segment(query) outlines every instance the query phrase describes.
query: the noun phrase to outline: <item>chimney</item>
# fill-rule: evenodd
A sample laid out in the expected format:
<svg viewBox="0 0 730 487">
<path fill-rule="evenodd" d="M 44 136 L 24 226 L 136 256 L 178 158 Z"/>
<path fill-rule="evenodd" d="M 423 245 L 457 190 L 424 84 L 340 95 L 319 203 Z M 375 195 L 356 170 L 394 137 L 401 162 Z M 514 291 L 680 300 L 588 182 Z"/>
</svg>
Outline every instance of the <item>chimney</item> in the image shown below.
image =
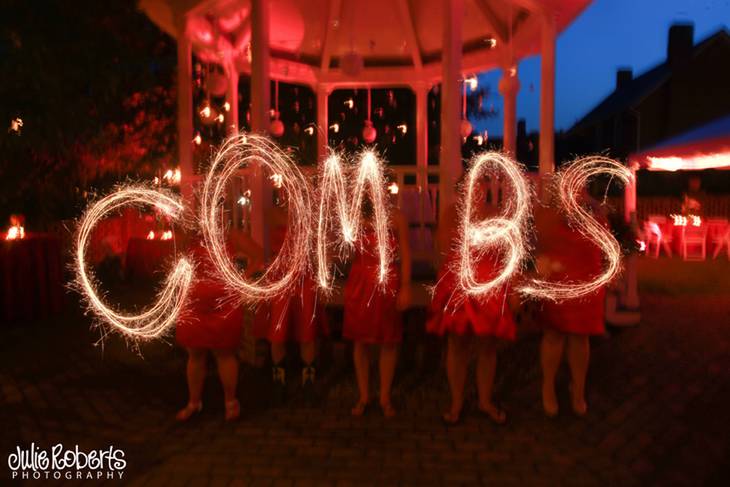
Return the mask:
<svg viewBox="0 0 730 487">
<path fill-rule="evenodd" d="M 519 119 L 517 125 L 517 136 L 518 138 L 522 138 L 526 137 L 527 133 L 526 132 L 526 121 L 523 117 L 523 119 Z"/>
<path fill-rule="evenodd" d="M 671 66 L 687 61 L 690 58 L 693 47 L 693 43 L 694 25 L 690 23 L 682 23 L 680 24 L 674 24 L 670 27 L 669 31 L 667 51 L 667 60 Z"/>
<path fill-rule="evenodd" d="M 632 70 L 631 68 L 619 68 L 616 72 L 616 84 L 615 88 L 617 92 L 619 90 L 623 87 L 632 81 L 633 77 Z"/>
</svg>

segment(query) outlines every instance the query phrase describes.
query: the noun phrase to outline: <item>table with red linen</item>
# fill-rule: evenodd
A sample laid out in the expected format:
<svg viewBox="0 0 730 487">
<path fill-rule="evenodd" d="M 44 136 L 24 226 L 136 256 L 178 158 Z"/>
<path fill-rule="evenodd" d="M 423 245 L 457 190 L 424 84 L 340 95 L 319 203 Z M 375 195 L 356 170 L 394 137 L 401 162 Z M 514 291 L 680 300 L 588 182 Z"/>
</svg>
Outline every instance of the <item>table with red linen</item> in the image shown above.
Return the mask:
<svg viewBox="0 0 730 487">
<path fill-rule="evenodd" d="M 126 270 L 129 277 L 145 278 L 146 279 L 151 278 L 165 271 L 165 265 L 170 262 L 175 250 L 175 245 L 174 240 L 149 239 L 137 238 L 130 238 L 127 246 L 126 263 Z"/>
<path fill-rule="evenodd" d="M 59 240 L 52 235 L 36 233 L 26 233 L 25 239 L 3 240 L 0 244 L 0 284 L 2 288 L 2 296 L 0 300 L 0 317 L 3 323 L 11 322 L 30 321 L 51 317 L 60 313 L 63 299 L 63 277 L 60 244 Z"/>
</svg>

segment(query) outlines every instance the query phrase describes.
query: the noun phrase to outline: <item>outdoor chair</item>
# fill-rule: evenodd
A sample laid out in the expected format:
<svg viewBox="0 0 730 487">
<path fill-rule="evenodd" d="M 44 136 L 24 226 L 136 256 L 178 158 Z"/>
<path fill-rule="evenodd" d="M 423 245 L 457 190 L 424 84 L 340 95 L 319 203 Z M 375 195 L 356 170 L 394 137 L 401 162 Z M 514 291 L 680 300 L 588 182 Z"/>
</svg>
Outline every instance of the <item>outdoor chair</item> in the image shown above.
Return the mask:
<svg viewBox="0 0 730 487">
<path fill-rule="evenodd" d="M 727 219 L 709 219 L 707 222 L 709 242 L 714 246 L 713 255 L 713 259 L 716 259 L 723 247 L 727 249 L 727 255 L 730 260 L 730 227 Z"/>
<path fill-rule="evenodd" d="M 672 242 L 671 232 L 665 233 L 660 225 L 652 221 L 648 221 L 644 223 L 644 229 L 646 245 L 646 254 L 654 258 L 658 258 L 662 247 L 667 255 L 667 256 L 672 257 L 671 241 Z"/>
<path fill-rule="evenodd" d="M 682 244 L 681 249 L 683 260 L 688 261 L 698 261 L 705 260 L 706 256 L 706 248 L 707 234 L 708 230 L 707 225 L 693 226 L 695 225 L 687 225 L 682 228 Z"/>
</svg>

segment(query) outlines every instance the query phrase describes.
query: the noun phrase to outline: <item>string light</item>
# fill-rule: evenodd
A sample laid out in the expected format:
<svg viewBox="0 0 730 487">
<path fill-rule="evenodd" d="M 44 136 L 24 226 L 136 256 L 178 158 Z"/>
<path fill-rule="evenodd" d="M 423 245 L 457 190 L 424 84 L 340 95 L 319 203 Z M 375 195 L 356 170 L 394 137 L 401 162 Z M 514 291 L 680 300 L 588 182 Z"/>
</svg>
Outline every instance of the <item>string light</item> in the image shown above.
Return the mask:
<svg viewBox="0 0 730 487">
<path fill-rule="evenodd" d="M 387 283 L 392 255 L 388 232 L 388 203 L 382 163 L 372 150 L 366 150 L 360 154 L 354 176 L 344 168 L 341 156 L 335 153 L 329 155 L 320 167 L 319 184 L 319 205 L 316 240 L 317 280 L 320 287 L 327 292 L 332 289 L 332 277 L 329 265 L 329 256 L 333 247 L 340 252 L 350 248 L 360 239 L 362 231 L 361 218 L 363 197 L 367 187 L 373 207 L 374 226 L 379 264 L 377 280 L 380 285 Z M 329 241 L 328 236 L 338 226 L 341 239 L 336 245 Z M 348 198 L 348 187 L 354 188 Z"/>
<path fill-rule="evenodd" d="M 465 181 L 465 193 L 460 209 L 460 228 L 457 246 L 459 250 L 459 258 L 455 263 L 455 272 L 459 279 L 459 284 L 467 295 L 486 297 L 507 284 L 512 277 L 519 269 L 527 253 L 527 244 L 524 236 L 526 231 L 530 214 L 530 192 L 528 184 L 521 168 L 514 160 L 496 152 L 486 152 L 473 159 Z M 485 176 L 496 177 L 501 172 L 511 184 L 511 190 L 503 202 L 503 208 L 498 216 L 485 219 L 479 222 L 473 221 L 475 202 L 478 197 L 485 197 L 478 191 L 478 182 Z M 498 254 L 502 266 L 491 280 L 484 282 L 478 280 L 476 263 L 481 259 Z"/>
<path fill-rule="evenodd" d="M 614 236 L 602 225 L 594 219 L 591 215 L 579 202 L 579 198 L 589 180 L 599 175 L 604 175 L 618 180 L 626 185 L 634 179 L 631 170 L 619 162 L 600 156 L 591 156 L 576 160 L 557 174 L 557 187 L 561 205 L 569 220 L 576 230 L 599 247 L 605 256 L 606 268 L 593 279 L 585 282 L 551 282 L 534 278 L 520 288 L 521 293 L 528 296 L 556 301 L 560 301 L 582 297 L 593 293 L 612 280 L 621 271 L 621 248 Z"/>
<path fill-rule="evenodd" d="M 312 217 L 308 182 L 296 164 L 271 140 L 262 136 L 246 134 L 238 134 L 229 138 L 214 157 L 204 181 L 200 202 L 199 222 L 205 245 L 220 278 L 230 290 L 232 295 L 239 296 L 242 301 L 254 302 L 275 297 L 289 292 L 298 280 L 308 269 L 308 259 L 311 239 Z M 281 175 L 282 184 L 289 206 L 289 227 L 280 251 L 270 266 L 258 279 L 250 280 L 240 274 L 227 252 L 225 241 L 225 228 L 220 220 L 221 206 L 225 198 L 227 183 L 242 166 L 250 166 L 260 171 L 267 170 L 276 175 Z"/>
<path fill-rule="evenodd" d="M 24 227 L 19 225 L 14 225 L 9 227 L 4 240 L 10 240 L 25 239 L 25 234 Z"/>
<path fill-rule="evenodd" d="M 193 266 L 187 258 L 180 258 L 169 273 L 155 303 L 145 311 L 137 314 L 124 314 L 107 306 L 96 291 L 96 279 L 87 267 L 85 258 L 89 240 L 96 225 L 107 215 L 129 205 L 152 205 L 172 220 L 180 219 L 183 213 L 183 205 L 178 199 L 161 192 L 143 187 L 130 186 L 121 188 L 96 202 L 87 209 L 80 221 L 75 243 L 75 261 L 76 285 L 87 303 L 89 309 L 96 317 L 100 323 L 108 326 L 113 330 L 135 339 L 152 339 L 163 335 L 175 323 L 184 307 L 186 297 L 193 278 Z"/>
</svg>

